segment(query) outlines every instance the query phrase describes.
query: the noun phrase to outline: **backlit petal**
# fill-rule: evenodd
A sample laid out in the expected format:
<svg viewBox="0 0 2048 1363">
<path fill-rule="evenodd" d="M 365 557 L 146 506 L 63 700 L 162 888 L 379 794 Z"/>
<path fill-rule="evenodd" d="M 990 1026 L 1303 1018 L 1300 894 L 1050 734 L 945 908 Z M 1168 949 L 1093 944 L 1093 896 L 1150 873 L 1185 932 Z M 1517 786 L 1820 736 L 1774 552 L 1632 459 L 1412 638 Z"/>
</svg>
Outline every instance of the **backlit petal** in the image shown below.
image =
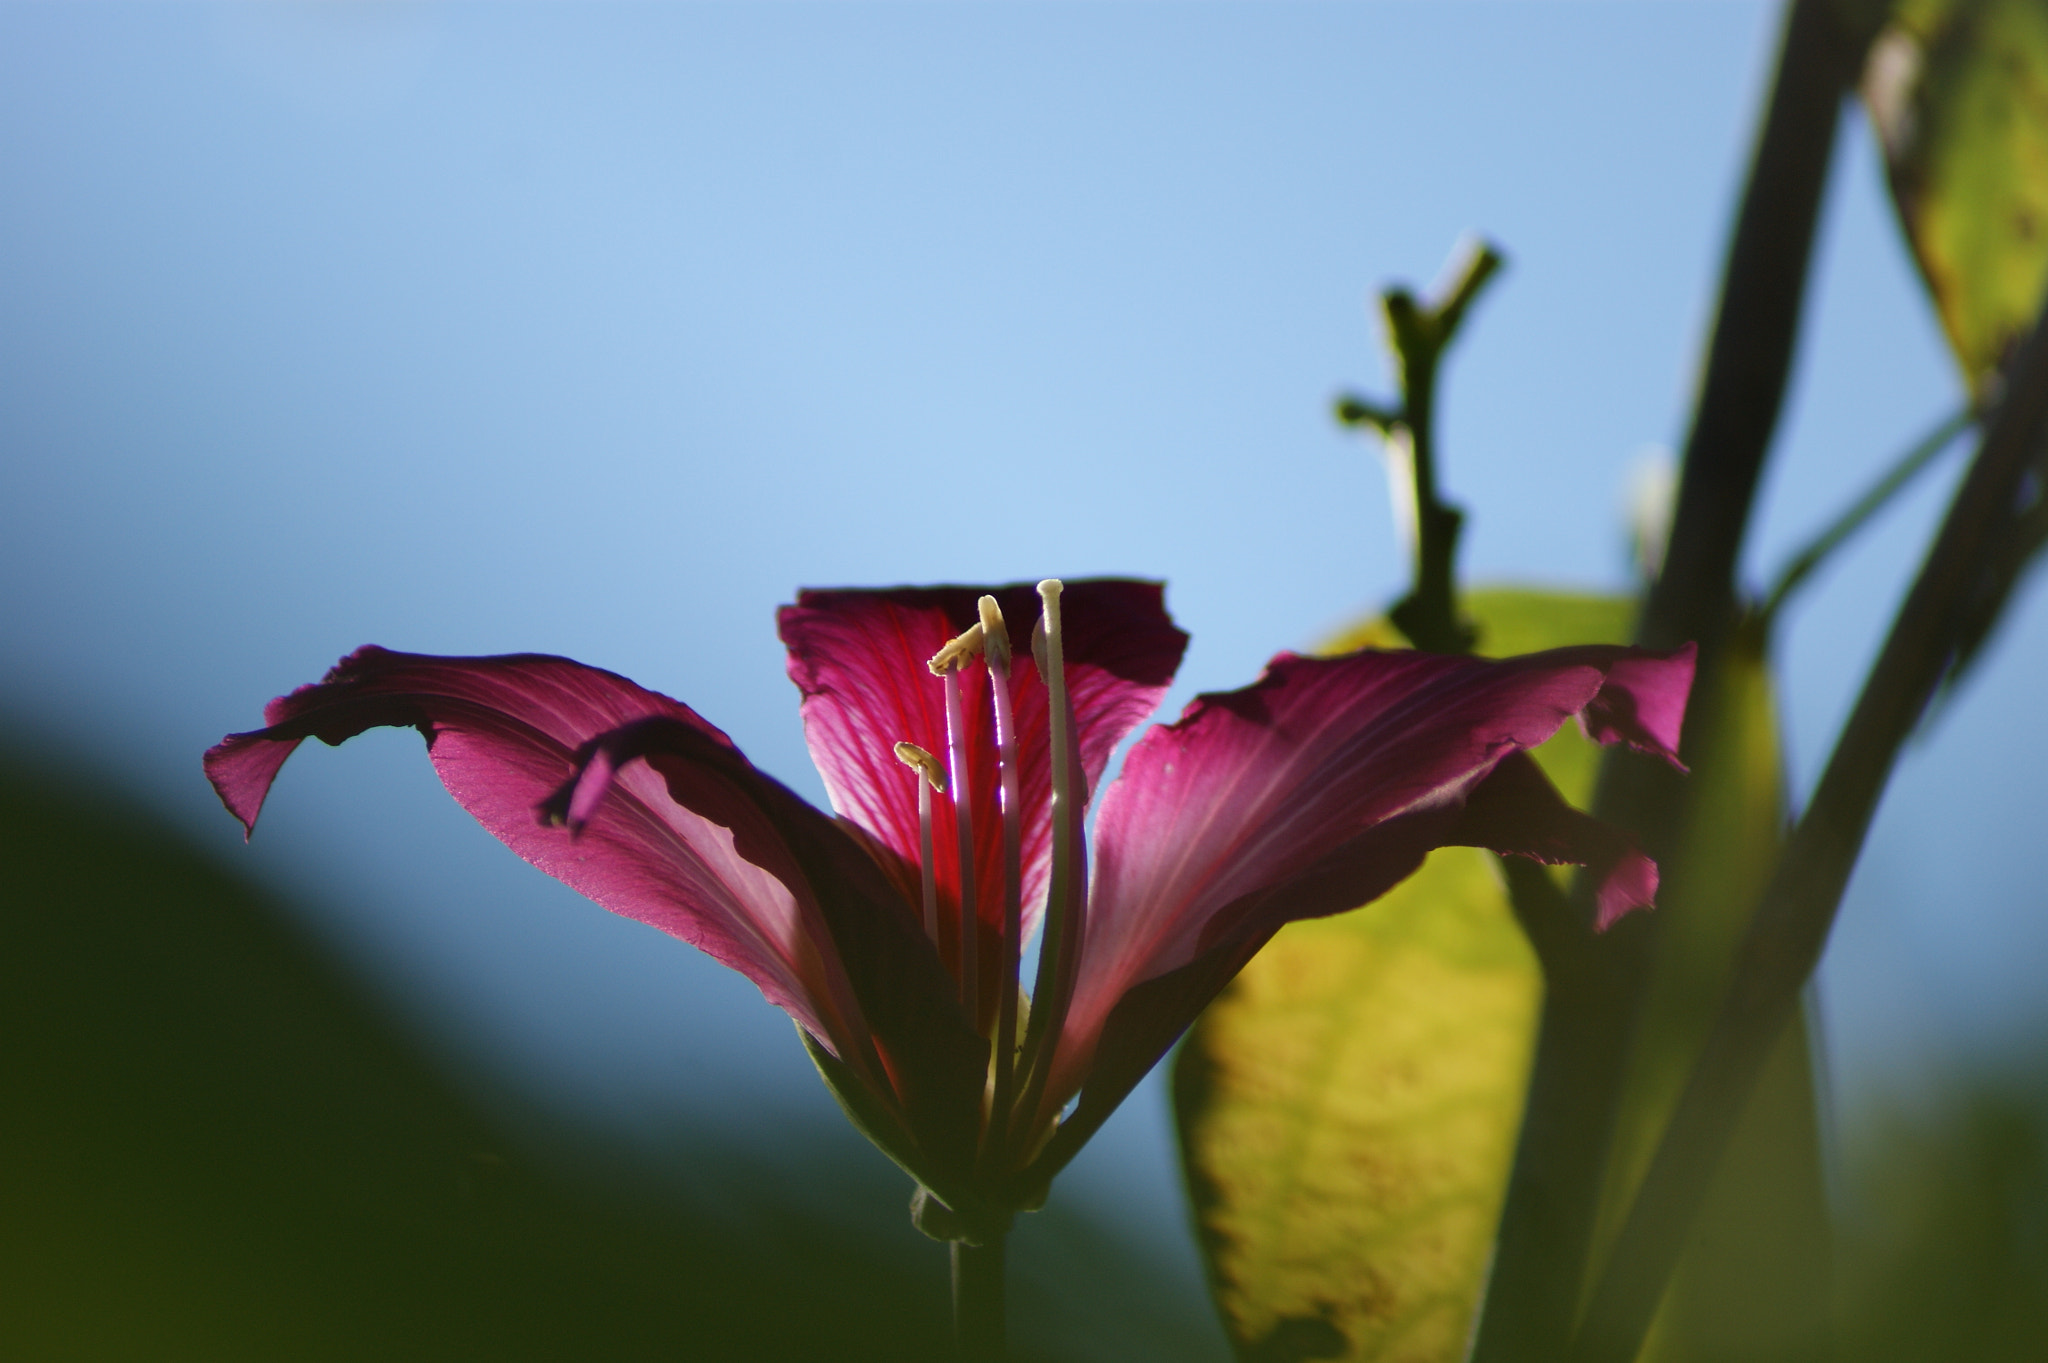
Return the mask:
<svg viewBox="0 0 2048 1363">
<path fill-rule="evenodd" d="M 800 690 L 807 741 L 836 810 L 868 832 L 907 898 L 916 899 L 919 840 L 915 776 L 892 755 L 895 742 L 908 741 L 937 754 L 946 751 L 942 684 L 925 665 L 944 643 L 976 621 L 976 602 L 983 593 L 997 597 L 1016 648 L 1011 691 L 1018 726 L 1023 820 L 1023 898 L 1027 932 L 1042 910 L 1050 852 L 1048 718 L 1045 689 L 1030 659 L 1028 640 L 1041 608 L 1034 586 L 1019 584 L 999 588 L 959 587 L 805 591 L 778 618 L 789 653 L 789 674 Z M 1067 671 L 1083 768 L 1092 789 L 1118 742 L 1155 709 L 1177 669 L 1188 638 L 1166 616 L 1160 584 L 1125 580 L 1068 582 L 1063 600 Z M 993 707 L 987 670 L 977 662 L 964 674 L 980 917 L 998 925 L 1003 901 Z M 939 890 L 943 915 L 956 915 L 960 881 L 950 800 L 934 801 Z M 982 937 L 994 951 L 994 932 Z"/>
<path fill-rule="evenodd" d="M 954 987 L 916 913 L 853 833 L 753 767 L 715 729 L 665 714 L 643 719 L 590 741 L 578 755 L 581 766 L 542 806 L 543 815 L 571 826 L 602 824 L 616 795 L 636 774 L 655 773 L 664 781 L 669 804 L 732 834 L 734 851 L 790 887 L 833 973 L 839 1016 L 860 1019 L 860 1030 L 832 1038 L 812 1032 L 895 1113 L 928 1187 L 961 1181 L 970 1174 L 989 1048 L 966 1024 Z"/>
<path fill-rule="evenodd" d="M 535 808 L 576 772 L 575 752 L 588 738 L 654 716 L 689 727 L 732 756 L 736 770 L 752 771 L 725 736 L 687 707 L 614 674 L 561 658 L 535 655 L 469 658 L 398 654 L 372 645 L 345 658 L 324 680 L 270 702 L 267 729 L 231 736 L 206 754 L 205 768 L 224 802 L 250 831 L 283 760 L 308 736 L 335 745 L 373 726 L 412 726 L 424 733 L 435 768 L 451 794 L 492 833 L 528 861 L 611 910 L 689 942 L 756 982 L 765 995 L 827 1044 L 836 1046 L 854 1025 L 834 1000 L 845 995 L 836 963 L 821 956 L 791 860 L 775 850 L 773 829 L 736 796 L 724 826 L 670 799 L 662 777 L 644 765 L 619 773 L 612 793 L 580 836 L 539 823 Z"/>
<path fill-rule="evenodd" d="M 1152 729 L 1136 744 L 1098 811 L 1089 937 L 1050 1095 L 1069 1097 L 1089 1065 L 1100 1030 L 1127 991 L 1238 941 L 1262 941 L 1284 921 L 1344 910 L 1376 896 L 1413 870 L 1430 848 L 1491 834 L 1509 851 L 1572 860 L 1604 860 L 1618 877 L 1602 916 L 1642 889 L 1643 862 L 1616 854 L 1613 841 L 1583 836 L 1600 824 L 1563 820 L 1547 807 L 1519 821 L 1489 800 L 1466 825 L 1466 802 L 1506 758 L 1538 745 L 1574 715 L 1588 715 L 1588 732 L 1607 741 L 1628 741 L 1676 760 L 1677 723 L 1693 670 L 1690 648 L 1664 658 L 1615 647 L 1587 647 L 1498 661 L 1418 653 L 1366 651 L 1331 660 L 1278 656 L 1258 682 L 1242 691 L 1199 697 L 1176 724 Z M 1168 1042 L 1194 1016 L 1190 1012 L 1164 1028 Z"/>
</svg>

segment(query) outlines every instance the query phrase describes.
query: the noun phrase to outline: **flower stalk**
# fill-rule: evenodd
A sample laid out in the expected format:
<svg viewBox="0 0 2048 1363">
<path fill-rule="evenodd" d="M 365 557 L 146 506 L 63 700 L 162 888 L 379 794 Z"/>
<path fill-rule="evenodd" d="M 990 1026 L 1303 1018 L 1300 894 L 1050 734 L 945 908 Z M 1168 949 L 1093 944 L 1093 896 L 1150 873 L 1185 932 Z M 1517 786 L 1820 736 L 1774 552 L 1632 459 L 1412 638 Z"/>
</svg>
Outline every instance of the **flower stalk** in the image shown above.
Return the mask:
<svg viewBox="0 0 2048 1363">
<path fill-rule="evenodd" d="M 1002 1363 L 1006 1355 L 1006 1241 L 999 1236 L 982 1245 L 954 1239 L 950 1248 L 955 1335 L 961 1363 Z"/>
</svg>

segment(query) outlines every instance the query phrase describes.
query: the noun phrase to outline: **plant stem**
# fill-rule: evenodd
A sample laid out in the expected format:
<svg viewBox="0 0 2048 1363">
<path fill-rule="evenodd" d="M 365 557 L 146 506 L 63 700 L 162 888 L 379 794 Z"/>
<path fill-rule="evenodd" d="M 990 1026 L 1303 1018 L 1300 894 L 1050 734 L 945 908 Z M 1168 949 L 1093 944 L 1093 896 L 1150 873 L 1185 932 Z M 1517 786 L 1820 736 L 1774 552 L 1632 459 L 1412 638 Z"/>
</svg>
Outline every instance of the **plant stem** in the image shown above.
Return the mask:
<svg viewBox="0 0 2048 1363">
<path fill-rule="evenodd" d="M 2044 310 L 2002 389 L 2006 395 L 1833 751 L 1807 812 L 1800 820 L 1744 939 L 1731 988 L 1619 1236 L 1571 1356 L 1575 1363 L 1628 1363 L 1641 1346 L 1714 1172 L 1777 1038 L 1797 1007 L 1799 992 L 1819 959 L 1842 895 L 1900 749 L 1957 657 L 1968 606 L 2016 525 L 2018 492 L 2048 428 L 2048 308 Z"/>
<path fill-rule="evenodd" d="M 1858 76 L 1872 34 L 1844 32 L 1836 0 L 1795 0 L 1789 7 L 1773 91 L 1732 240 L 1703 381 L 1686 447 L 1680 489 L 1664 567 L 1650 594 L 1638 641 L 1649 647 L 1674 647 L 1692 639 L 1706 652 L 1726 627 L 1734 599 L 1735 570 L 1762 467 L 1778 419 L 1798 337 L 1814 233 L 1840 118 L 1840 105 Z"/>
<path fill-rule="evenodd" d="M 1005 1274 L 1006 1237 L 999 1236 L 980 1246 L 959 1240 L 951 1242 L 952 1293 L 956 1339 L 962 1363 L 1001 1363 L 1006 1355 Z"/>
<path fill-rule="evenodd" d="M 1772 92 L 1731 241 L 1703 382 L 1690 431 L 1670 545 L 1638 626 L 1638 642 L 1653 649 L 1698 642 L 1702 681 L 1716 664 L 1736 603 L 1734 571 L 1765 455 L 1779 414 L 1798 330 L 1812 242 L 1844 97 L 1859 69 L 1869 35 L 1844 33 L 1831 0 L 1793 0 L 1787 15 Z M 1635 915 L 1597 939 L 1588 931 L 1590 908 L 1574 904 L 1575 933 L 1559 933 L 1544 962 L 1547 983 L 1537 1056 L 1487 1294 L 1473 1347 L 1474 1363 L 1556 1359 L 1567 1346 L 1590 1266 L 1612 1132 L 1627 1073 L 1628 1049 L 1655 941 L 1655 915 Z M 1665 766 L 1620 754 L 1604 760 L 1595 815 L 1633 829 L 1653 856 L 1669 856 L 1685 810 L 1686 784 Z M 1557 918 L 1560 909 L 1515 895 L 1522 921 Z M 1706 747 L 1696 725 L 1686 736 L 1686 759 L 1697 767 Z"/>
<path fill-rule="evenodd" d="M 1382 297 L 1390 334 L 1400 365 L 1403 397 L 1399 416 L 1379 423 L 1388 436 L 1398 438 L 1390 427 L 1397 426 L 1407 439 L 1415 514 L 1414 577 L 1410 593 L 1389 611 L 1389 617 L 1417 649 L 1458 654 L 1470 650 L 1475 635 L 1458 613 L 1454 557 L 1463 519 L 1462 512 L 1439 497 L 1435 469 L 1434 406 L 1440 363 L 1470 304 L 1504 262 L 1497 249 L 1482 243 L 1470 251 L 1442 301 L 1424 308 L 1405 288 L 1389 289 Z"/>
</svg>

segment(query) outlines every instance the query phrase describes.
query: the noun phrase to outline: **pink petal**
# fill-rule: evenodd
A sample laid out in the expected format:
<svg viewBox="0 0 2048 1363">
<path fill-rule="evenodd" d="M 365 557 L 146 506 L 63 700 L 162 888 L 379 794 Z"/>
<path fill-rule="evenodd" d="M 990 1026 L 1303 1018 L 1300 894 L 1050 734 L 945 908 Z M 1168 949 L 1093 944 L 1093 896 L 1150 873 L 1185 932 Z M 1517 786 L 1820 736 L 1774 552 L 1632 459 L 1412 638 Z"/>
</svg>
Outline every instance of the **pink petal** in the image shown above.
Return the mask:
<svg viewBox="0 0 2048 1363">
<path fill-rule="evenodd" d="M 840 965 L 830 954 L 804 879 L 773 824 L 747 802 L 748 788 L 769 780 L 751 768 L 724 735 L 681 704 L 613 674 L 562 658 L 533 655 L 451 658 L 395 653 L 371 645 L 347 657 L 321 681 L 270 703 L 265 730 L 230 736 L 206 754 L 205 769 L 224 802 L 251 832 L 271 782 L 288 755 L 308 736 L 335 744 L 377 725 L 417 726 L 426 738 L 433 763 L 449 792 L 491 832 L 525 859 L 608 908 L 691 943 L 754 981 L 766 996 L 826 1044 L 836 1047 L 857 1030 Z M 661 775 L 643 765 L 617 774 L 610 794 L 579 837 L 538 822 L 535 808 L 577 772 L 576 749 L 589 738 L 652 716 L 686 727 L 729 756 L 732 796 L 715 821 L 672 800 Z"/>
<path fill-rule="evenodd" d="M 1663 758 L 1682 771 L 1686 769 L 1678 755 L 1680 733 L 1695 670 L 1696 645 L 1689 642 L 1670 654 L 1635 652 L 1601 660 L 1613 650 L 1605 646 L 1557 650 L 1542 656 L 1558 658 L 1584 653 L 1606 672 L 1606 684 L 1579 717 L 1587 737 L 1604 744 L 1620 743 Z"/>
<path fill-rule="evenodd" d="M 1258 682 L 1242 691 L 1199 697 L 1175 725 L 1153 728 L 1136 745 L 1098 810 L 1089 935 L 1048 1101 L 1063 1101 L 1082 1080 L 1108 1015 L 1136 984 L 1172 973 L 1234 942 L 1261 942 L 1285 920 L 1339 911 L 1377 896 L 1413 870 L 1430 848 L 1491 831 L 1513 852 L 1605 858 L 1614 848 L 1571 841 L 1593 821 L 1567 825 L 1542 809 L 1518 823 L 1487 803 L 1491 826 L 1465 825 L 1467 800 L 1507 757 L 1543 742 L 1573 715 L 1590 714 L 1594 737 L 1634 742 L 1675 760 L 1677 724 L 1692 668 L 1691 649 L 1663 658 L 1614 647 L 1588 647 L 1499 661 L 1405 652 L 1363 652 L 1332 660 L 1278 656 Z M 1603 917 L 1642 888 L 1641 865 L 1617 855 L 1612 902 L 1603 901 Z M 1168 1042 L 1194 1014 L 1165 1019 Z"/>
<path fill-rule="evenodd" d="M 942 684 L 925 665 L 944 643 L 977 621 L 976 599 L 993 594 L 1002 608 L 1013 642 L 1012 698 L 1018 726 L 1023 817 L 1022 888 L 1027 933 L 1042 909 L 1050 858 L 1048 712 L 1045 690 L 1030 659 L 1029 636 L 1041 610 L 1034 586 L 1019 584 L 996 588 L 960 587 L 805 591 L 779 614 L 780 631 L 789 651 L 788 673 L 801 692 L 806 737 L 835 809 L 867 832 L 907 899 L 919 895 L 916 777 L 893 756 L 893 744 L 907 740 L 939 755 L 946 751 Z M 1160 584 L 1114 579 L 1068 582 L 1063 597 L 1066 666 L 1083 769 L 1092 789 L 1117 744 L 1159 704 L 1188 641 L 1166 616 Z M 977 845 L 977 910 L 990 925 L 999 925 L 1003 900 L 993 710 L 988 671 L 976 664 L 963 677 L 968 705 L 970 788 Z M 943 917 L 957 917 L 960 880 L 950 800 L 935 800 L 937 877 Z M 982 938 L 994 951 L 994 931 Z"/>
<path fill-rule="evenodd" d="M 845 1034 L 829 1049 L 896 1113 L 917 1148 L 919 1172 L 930 1187 L 971 1176 L 988 1048 L 966 1023 L 952 982 L 913 909 L 866 849 L 843 825 L 821 814 L 785 787 L 755 770 L 722 735 L 698 721 L 660 714 L 598 736 L 578 753 L 580 766 L 540 808 L 544 818 L 582 831 L 605 818 L 618 787 L 639 771 L 659 774 L 673 805 L 732 833 L 734 848 L 745 860 L 768 869 L 796 893 L 852 1001 L 842 1012 L 862 1020 L 860 1035 Z"/>
<path fill-rule="evenodd" d="M 1523 856 L 1547 864 L 1580 864 L 1595 878 L 1595 930 L 1604 931 L 1629 911 L 1653 906 L 1659 878 L 1657 867 L 1627 832 L 1569 806 L 1534 760 L 1519 752 L 1505 759 L 1468 796 L 1456 825 L 1444 836 L 1447 844 L 1484 847 L 1503 854 Z"/>
</svg>

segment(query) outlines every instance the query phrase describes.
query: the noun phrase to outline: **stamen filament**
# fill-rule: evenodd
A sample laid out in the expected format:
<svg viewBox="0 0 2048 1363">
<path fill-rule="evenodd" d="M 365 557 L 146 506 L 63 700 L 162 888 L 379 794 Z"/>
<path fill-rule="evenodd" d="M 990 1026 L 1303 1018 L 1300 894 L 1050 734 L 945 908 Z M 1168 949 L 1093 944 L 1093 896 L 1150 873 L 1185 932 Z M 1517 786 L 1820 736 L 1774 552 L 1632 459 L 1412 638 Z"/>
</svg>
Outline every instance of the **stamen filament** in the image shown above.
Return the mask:
<svg viewBox="0 0 2048 1363">
<path fill-rule="evenodd" d="M 1039 965 L 1023 1055 L 1028 1081 L 1014 1114 L 1023 1125 L 1017 1134 L 1028 1139 L 1053 1068 L 1055 1042 L 1063 1024 L 1082 934 L 1085 928 L 1086 894 L 1085 844 L 1081 823 L 1083 800 L 1071 706 L 1065 679 L 1060 608 L 1061 582 L 1049 580 L 1038 584 L 1044 613 L 1032 636 L 1035 659 L 1047 690 L 1050 726 L 1052 858 Z"/>
<path fill-rule="evenodd" d="M 1004 898 L 994 1055 L 991 1139 L 985 1150 L 994 1154 L 1006 1141 L 1006 1128 L 1015 1079 L 1017 1012 L 1021 941 L 1021 796 L 1016 729 L 1012 702 L 1009 639 L 997 601 L 991 596 L 982 596 L 978 604 L 994 705 L 1000 782 Z"/>
<path fill-rule="evenodd" d="M 967 739 L 962 691 L 957 668 L 949 667 L 944 674 L 949 776 L 957 833 L 959 878 L 959 948 L 958 975 L 962 1008 L 975 1031 L 980 1031 L 978 982 L 979 938 L 975 886 L 975 845 L 967 765 Z"/>
<path fill-rule="evenodd" d="M 942 792 L 947 788 L 944 773 L 933 754 L 914 744 L 898 741 L 894 750 L 897 757 L 920 774 L 917 783 L 920 835 L 920 854 L 922 917 L 927 936 L 936 944 L 940 942 L 931 797 L 934 790 Z"/>
</svg>

